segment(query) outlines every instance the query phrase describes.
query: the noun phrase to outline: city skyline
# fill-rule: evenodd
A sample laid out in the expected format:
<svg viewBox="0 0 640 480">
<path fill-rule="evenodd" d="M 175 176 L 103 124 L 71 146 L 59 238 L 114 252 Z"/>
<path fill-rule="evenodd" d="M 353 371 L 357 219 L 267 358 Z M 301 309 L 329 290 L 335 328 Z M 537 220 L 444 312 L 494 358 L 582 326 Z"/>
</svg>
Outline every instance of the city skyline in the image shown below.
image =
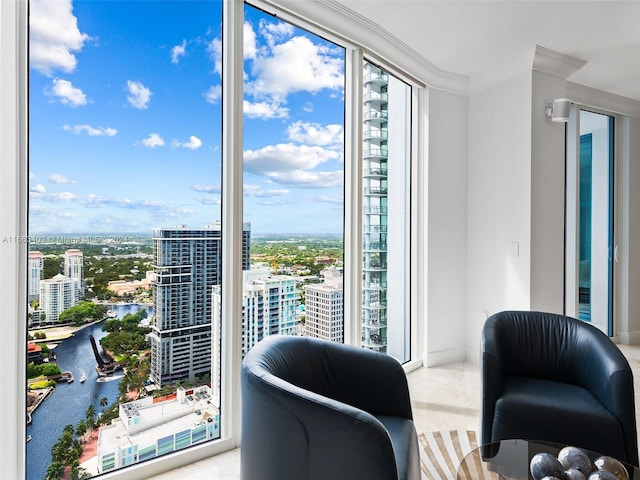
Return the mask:
<svg viewBox="0 0 640 480">
<path fill-rule="evenodd" d="M 220 219 L 220 92 L 221 18 L 220 1 L 103 2 L 30 1 L 30 172 L 30 233 L 151 232 L 153 228 L 186 224 L 191 227 L 202 227 Z M 316 36 L 285 23 L 251 7 L 245 7 L 245 70 L 244 221 L 251 222 L 256 233 L 342 233 L 343 174 L 342 141 L 343 124 L 344 50 Z M 274 210 L 288 212 L 284 215 L 274 215 Z"/>
</svg>

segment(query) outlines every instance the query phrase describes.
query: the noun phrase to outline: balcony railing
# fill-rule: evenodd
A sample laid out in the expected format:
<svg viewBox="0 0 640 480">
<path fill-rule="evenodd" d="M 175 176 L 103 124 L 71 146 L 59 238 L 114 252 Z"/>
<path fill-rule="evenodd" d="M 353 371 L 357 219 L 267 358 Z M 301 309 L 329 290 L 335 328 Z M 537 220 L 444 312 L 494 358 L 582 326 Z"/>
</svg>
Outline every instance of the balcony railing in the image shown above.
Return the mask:
<svg viewBox="0 0 640 480">
<path fill-rule="evenodd" d="M 363 155 L 365 159 L 377 158 L 382 159 L 386 159 L 388 156 L 388 150 L 385 148 L 378 148 L 374 147 L 372 148 L 368 148 L 364 150 Z"/>
<path fill-rule="evenodd" d="M 388 174 L 388 169 L 386 168 L 367 168 L 369 169 L 364 169 L 363 173 L 364 177 L 379 177 L 386 178 Z"/>
<path fill-rule="evenodd" d="M 389 79 L 389 78 L 388 74 L 380 72 L 369 72 L 371 73 L 367 73 L 364 77 L 364 82 L 367 83 L 373 83 L 371 82 L 380 83 L 388 83 Z"/>
<path fill-rule="evenodd" d="M 388 94 L 379 92 L 372 91 L 364 94 L 364 101 L 367 102 L 374 102 L 381 103 L 388 102 Z"/>
<path fill-rule="evenodd" d="M 384 140 L 388 139 L 388 132 L 385 130 L 366 129 L 363 133 L 365 141 L 366 140 Z"/>
<path fill-rule="evenodd" d="M 365 206 L 363 210 L 364 215 L 365 214 L 374 215 L 383 215 L 387 214 L 388 210 L 388 206 Z"/>
<path fill-rule="evenodd" d="M 387 121 L 388 117 L 388 110 L 383 110 L 371 109 L 366 111 L 365 110 L 363 117 L 364 121 L 377 121 L 375 120 L 383 121 Z"/>
<path fill-rule="evenodd" d="M 385 195 L 389 192 L 387 187 L 366 187 L 364 190 L 364 194 L 367 195 Z"/>
</svg>

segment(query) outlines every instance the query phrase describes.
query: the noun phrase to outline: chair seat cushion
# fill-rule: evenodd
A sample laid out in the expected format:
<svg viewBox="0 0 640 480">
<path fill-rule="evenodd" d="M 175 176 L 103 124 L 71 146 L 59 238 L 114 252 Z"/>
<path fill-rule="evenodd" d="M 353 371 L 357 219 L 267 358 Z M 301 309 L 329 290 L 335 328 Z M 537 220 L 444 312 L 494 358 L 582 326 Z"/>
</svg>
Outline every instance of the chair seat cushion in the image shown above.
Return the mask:
<svg viewBox="0 0 640 480">
<path fill-rule="evenodd" d="M 502 394 L 496 403 L 492 433 L 492 440 L 523 438 L 523 439 L 547 441 L 580 447 L 585 449 L 619 458 L 626 458 L 622 429 L 618 420 L 587 390 L 575 385 L 534 378 L 506 377 Z"/>
<path fill-rule="evenodd" d="M 420 465 L 417 436 L 414 423 L 411 419 L 392 416 L 374 415 L 383 424 L 390 436 L 396 462 L 398 469 L 398 480 L 420 479 Z"/>
</svg>

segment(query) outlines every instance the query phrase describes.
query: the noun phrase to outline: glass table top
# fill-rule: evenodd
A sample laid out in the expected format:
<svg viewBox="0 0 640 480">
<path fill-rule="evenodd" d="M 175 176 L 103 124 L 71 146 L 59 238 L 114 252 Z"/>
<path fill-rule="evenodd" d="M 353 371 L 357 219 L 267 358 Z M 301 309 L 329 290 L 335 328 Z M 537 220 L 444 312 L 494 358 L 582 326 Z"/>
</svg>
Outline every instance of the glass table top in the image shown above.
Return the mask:
<svg viewBox="0 0 640 480">
<path fill-rule="evenodd" d="M 533 478 L 530 472 L 530 463 L 533 456 L 539 453 L 548 453 L 556 457 L 560 451 L 565 445 L 535 442 L 523 440 L 503 440 L 503 441 L 481 446 L 474 449 L 463 458 L 457 470 L 457 480 L 532 480 Z M 640 470 L 627 464 L 623 464 L 627 471 L 630 480 L 640 480 Z M 588 456 L 592 463 L 603 455 L 581 449 Z"/>
</svg>

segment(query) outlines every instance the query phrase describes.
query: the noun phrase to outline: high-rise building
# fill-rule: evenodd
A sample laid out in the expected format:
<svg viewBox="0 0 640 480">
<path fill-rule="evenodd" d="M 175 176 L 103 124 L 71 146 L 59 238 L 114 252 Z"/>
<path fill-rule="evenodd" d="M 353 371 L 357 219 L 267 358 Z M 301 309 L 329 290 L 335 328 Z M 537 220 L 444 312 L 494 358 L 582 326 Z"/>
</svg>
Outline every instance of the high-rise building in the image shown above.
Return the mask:
<svg viewBox="0 0 640 480">
<path fill-rule="evenodd" d="M 343 275 L 341 269 L 334 267 L 321 271 L 325 281 L 321 283 L 305 285 L 305 335 L 341 343 L 344 343 L 344 332 Z"/>
<path fill-rule="evenodd" d="M 221 269 L 222 259 L 220 222 L 203 228 L 189 228 L 182 226 L 171 228 L 160 228 L 153 231 L 154 272 L 152 281 L 154 318 L 151 335 L 151 369 L 150 376 L 153 382 L 161 386 L 180 379 L 194 380 L 196 376 L 209 375 L 212 369 L 212 288 L 221 283 Z M 250 224 L 243 225 L 243 269 L 250 269 Z"/>
<path fill-rule="evenodd" d="M 80 298 L 84 295 L 83 258 L 83 252 L 78 249 L 69 249 L 65 251 L 64 258 L 64 275 L 69 278 L 77 280 L 77 297 Z"/>
<path fill-rule="evenodd" d="M 276 334 L 287 335 L 293 335 L 298 334 L 298 321 L 296 317 L 296 309 L 299 303 L 299 298 L 295 279 L 289 276 L 275 275 L 268 269 L 260 269 L 243 272 L 243 318 L 242 341 L 242 356 L 246 354 L 251 347 L 267 336 Z"/>
<path fill-rule="evenodd" d="M 40 280 L 39 298 L 40 308 L 46 314 L 45 323 L 57 323 L 61 312 L 78 304 L 78 298 L 77 294 L 78 290 L 77 286 L 78 280 L 74 278 L 70 278 L 59 274 L 50 279 Z"/>
<path fill-rule="evenodd" d="M 364 104 L 363 117 L 365 125 L 363 132 L 364 145 L 363 154 L 363 297 L 362 342 L 365 347 L 385 353 L 387 348 L 387 240 L 388 190 L 387 186 L 388 174 L 388 115 L 389 97 L 387 92 L 389 79 L 388 75 L 375 65 L 365 62 L 364 71 Z"/>
<path fill-rule="evenodd" d="M 42 252 L 38 251 L 30 251 L 28 255 L 28 301 L 31 302 L 39 298 L 39 292 L 40 282 L 43 278 L 44 258 Z"/>
<path fill-rule="evenodd" d="M 410 338 L 409 309 L 407 292 L 410 287 L 410 223 L 411 161 L 412 89 L 406 82 L 375 65 L 364 61 L 363 112 L 363 246 L 362 345 L 405 361 L 409 358 Z"/>
</svg>

